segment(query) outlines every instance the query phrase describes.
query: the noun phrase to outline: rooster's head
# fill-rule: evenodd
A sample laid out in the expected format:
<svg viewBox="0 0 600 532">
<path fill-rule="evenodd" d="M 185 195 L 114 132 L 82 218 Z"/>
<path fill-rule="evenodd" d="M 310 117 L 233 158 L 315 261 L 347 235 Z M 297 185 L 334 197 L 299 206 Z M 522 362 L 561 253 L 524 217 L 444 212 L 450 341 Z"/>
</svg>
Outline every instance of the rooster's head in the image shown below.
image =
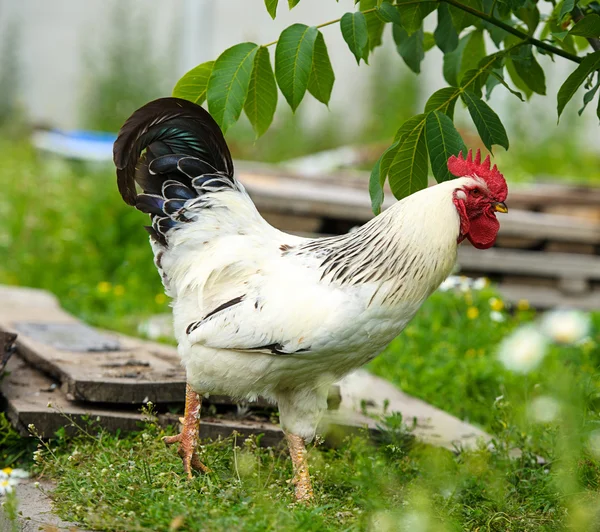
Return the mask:
<svg viewBox="0 0 600 532">
<path fill-rule="evenodd" d="M 489 155 L 482 164 L 480 151 L 478 149 L 474 160 L 470 149 L 468 153 L 466 160 L 460 152 L 458 156 L 451 156 L 448 161 L 448 167 L 451 173 L 457 177 L 464 177 L 473 178 L 463 186 L 455 190 L 453 200 L 460 217 L 460 229 L 459 242 L 467 238 L 476 248 L 483 249 L 489 248 L 494 244 L 499 228 L 499 223 L 496 217 L 495 212 L 508 213 L 505 203 L 508 191 L 506 181 L 495 165 L 491 168 Z"/>
</svg>

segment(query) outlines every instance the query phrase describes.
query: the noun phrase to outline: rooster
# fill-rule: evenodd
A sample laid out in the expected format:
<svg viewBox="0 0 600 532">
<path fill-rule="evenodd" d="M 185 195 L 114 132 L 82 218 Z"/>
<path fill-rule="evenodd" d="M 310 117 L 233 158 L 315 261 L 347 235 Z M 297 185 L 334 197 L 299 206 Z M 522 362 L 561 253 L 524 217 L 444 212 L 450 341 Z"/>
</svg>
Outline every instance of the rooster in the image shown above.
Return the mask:
<svg viewBox="0 0 600 532">
<path fill-rule="evenodd" d="M 165 439 L 166 443 L 178 443 L 185 471 L 191 479 L 192 470 L 209 471 L 199 457 L 197 446 L 202 395 L 218 392 L 245 400 L 261 396 L 278 404 L 281 423 L 292 459 L 296 500 L 305 502 L 313 497 L 305 444 L 314 438 L 317 426 L 327 406 L 327 391 L 333 382 L 373 359 L 409 322 L 425 300 L 451 272 L 456 260 L 458 244 L 466 238 L 477 248 L 484 249 L 493 246 L 499 227 L 495 212 L 506 212 L 507 184 L 496 167 L 490 168 L 489 156 L 482 164 L 480 153 L 449 157 L 448 168 L 457 178 L 420 191 L 400 201 L 352 233 L 339 236 L 312 239 L 289 235 L 270 226 L 261 216 L 242 185 L 235 177 L 231 156 L 220 129 L 207 111 L 191 102 L 175 98 L 161 98 L 141 107 L 125 122 L 113 147 L 118 187 L 125 202 L 150 215 L 151 225 L 146 228 L 166 293 L 172 300 L 175 335 L 187 378 L 186 404 L 181 433 Z"/>
</svg>

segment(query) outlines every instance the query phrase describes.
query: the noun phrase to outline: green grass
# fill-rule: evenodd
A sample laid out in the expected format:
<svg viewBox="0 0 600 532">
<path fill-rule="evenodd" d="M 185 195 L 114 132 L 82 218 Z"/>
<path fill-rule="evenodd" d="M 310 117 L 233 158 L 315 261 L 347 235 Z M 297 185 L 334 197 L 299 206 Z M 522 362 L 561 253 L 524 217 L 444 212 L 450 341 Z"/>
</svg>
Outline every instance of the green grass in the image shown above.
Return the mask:
<svg viewBox="0 0 600 532">
<path fill-rule="evenodd" d="M 148 422 L 139 434 L 121 439 L 83 426 L 78 439 L 65 441 L 62 435 L 48 445 L 43 446 L 35 470 L 38 474 L 60 480 L 53 497 L 60 516 L 99 530 L 169 530 L 174 522 L 181 522 L 181 530 L 398 530 L 394 526 L 402 522 L 407 526 L 413 519 L 430 524 L 422 530 L 455 530 L 474 529 L 491 524 L 490 530 L 557 530 L 567 515 L 553 477 L 544 467 L 534 466 L 535 456 L 527 450 L 525 441 L 516 441 L 525 451 L 519 459 L 509 458 L 506 445 L 493 452 L 483 449 L 457 455 L 445 450 L 417 444 L 407 445 L 404 431 L 389 429 L 383 444 L 373 445 L 363 436 L 349 437 L 337 451 L 314 447 L 310 453 L 310 465 L 316 493 L 314 504 L 307 506 L 294 504 L 290 485 L 291 467 L 284 449 L 260 449 L 255 439 L 241 440 L 235 436 L 215 442 L 205 442 L 201 449 L 203 459 L 214 472 L 188 481 L 182 476 L 180 459 L 161 442 L 162 430 Z"/>
<path fill-rule="evenodd" d="M 66 438 L 62 432 L 41 447 L 41 462 L 31 463 L 32 439 L 20 440 L 0 417 L 0 465 L 23 464 L 39 475 L 56 480 L 55 504 L 59 515 L 98 530 L 433 530 L 593 530 L 598 524 L 600 469 L 600 371 L 600 315 L 595 314 L 591 338 L 577 345 L 553 346 L 538 368 L 524 377 L 506 370 L 497 359 L 497 345 L 519 326 L 538 319 L 532 310 L 502 309 L 503 322 L 492 321 L 492 310 L 501 306 L 493 287 L 477 291 L 435 293 L 407 328 L 369 368 L 406 391 L 479 426 L 495 436 L 495 448 L 454 453 L 417 444 L 408 445 L 394 418 L 380 445 L 374 445 L 361 436 L 350 438 L 338 449 L 312 448 L 310 457 L 317 498 L 313 507 L 293 505 L 290 463 L 283 449 L 261 449 L 254 440 L 236 438 L 204 443 L 203 454 L 214 474 L 185 481 L 177 453 L 161 444 L 162 430 L 150 422 L 133 435 L 110 435 L 86 424 L 75 438 Z M 26 143 L 0 141 L 0 218 L 0 283 L 40 287 L 56 293 L 65 309 L 93 324 L 134 334 L 140 321 L 150 314 L 169 311 L 143 229 L 145 216 L 124 205 L 117 194 L 113 170 L 69 164 L 37 155 Z M 537 397 L 551 396 L 561 408 L 554 419 L 540 424 L 531 417 L 531 409 Z M 510 449 L 522 449 L 521 458 L 508 458 Z M 535 456 L 545 457 L 547 464 L 538 466 Z"/>
</svg>

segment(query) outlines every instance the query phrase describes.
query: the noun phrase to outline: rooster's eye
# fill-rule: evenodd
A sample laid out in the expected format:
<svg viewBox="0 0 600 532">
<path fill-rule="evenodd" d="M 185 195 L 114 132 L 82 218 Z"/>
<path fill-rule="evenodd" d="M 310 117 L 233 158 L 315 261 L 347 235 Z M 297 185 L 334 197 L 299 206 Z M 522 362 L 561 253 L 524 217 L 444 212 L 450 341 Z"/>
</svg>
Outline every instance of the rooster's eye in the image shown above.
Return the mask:
<svg viewBox="0 0 600 532">
<path fill-rule="evenodd" d="M 478 189 L 474 189 L 471 191 L 471 195 L 475 197 L 477 197 L 481 196 L 481 191 Z"/>
</svg>

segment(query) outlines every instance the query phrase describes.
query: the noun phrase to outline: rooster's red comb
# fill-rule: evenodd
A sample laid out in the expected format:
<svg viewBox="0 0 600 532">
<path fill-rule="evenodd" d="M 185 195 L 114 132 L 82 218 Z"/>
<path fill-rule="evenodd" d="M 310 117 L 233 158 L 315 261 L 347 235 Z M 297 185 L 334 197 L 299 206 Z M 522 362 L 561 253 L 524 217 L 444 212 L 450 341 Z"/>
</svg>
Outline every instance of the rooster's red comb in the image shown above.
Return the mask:
<svg viewBox="0 0 600 532">
<path fill-rule="evenodd" d="M 489 154 L 482 164 L 481 159 L 481 153 L 478 148 L 474 161 L 473 159 L 472 150 L 469 150 L 466 160 L 463 156 L 461 151 L 458 156 L 451 156 L 448 161 L 448 169 L 455 177 L 465 177 L 474 175 L 483 179 L 492 193 L 497 197 L 498 201 L 505 201 L 508 191 L 504 177 L 498 170 L 495 164 L 492 168 Z"/>
</svg>

